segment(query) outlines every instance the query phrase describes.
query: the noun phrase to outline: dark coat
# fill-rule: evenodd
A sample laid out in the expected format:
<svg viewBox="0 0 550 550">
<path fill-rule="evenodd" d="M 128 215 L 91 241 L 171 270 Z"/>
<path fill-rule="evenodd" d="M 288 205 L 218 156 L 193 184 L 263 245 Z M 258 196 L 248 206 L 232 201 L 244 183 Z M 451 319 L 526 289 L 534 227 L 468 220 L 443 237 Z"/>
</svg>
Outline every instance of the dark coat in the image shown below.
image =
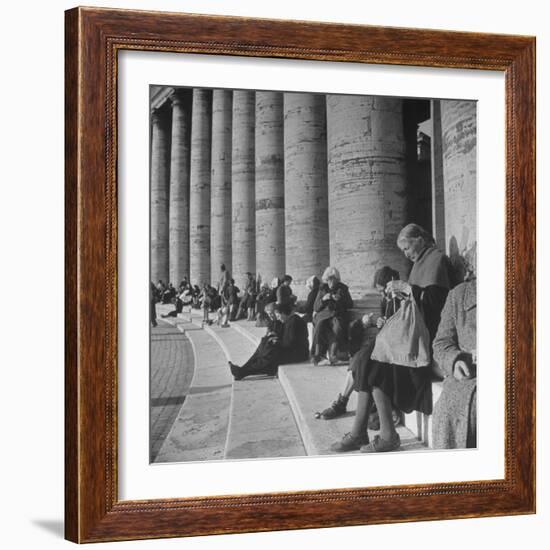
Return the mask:
<svg viewBox="0 0 550 550">
<path fill-rule="evenodd" d="M 280 342 L 280 349 L 281 353 L 280 360 L 280 364 L 301 362 L 307 360 L 309 356 L 309 345 L 307 325 L 303 319 L 298 315 L 292 313 L 287 319 L 283 326 L 282 334 Z"/>
<path fill-rule="evenodd" d="M 276 294 L 276 302 L 281 305 L 288 306 L 292 306 L 293 304 L 292 291 L 291 287 L 285 284 L 281 284 L 277 289 Z"/>
<path fill-rule="evenodd" d="M 316 298 L 319 291 L 319 284 L 309 291 L 305 304 L 301 305 L 298 309 L 299 312 L 304 314 L 303 318 L 305 322 L 312 322 L 313 320 L 314 307 Z"/>
<path fill-rule="evenodd" d="M 347 316 L 347 311 L 353 307 L 353 301 L 349 292 L 349 288 L 345 284 L 338 282 L 332 289 L 325 283 L 320 286 L 314 305 L 315 317 L 315 322 L 324 319 L 333 317 L 344 318 Z M 331 299 L 327 300 L 322 299 L 327 294 L 331 294 Z"/>
</svg>

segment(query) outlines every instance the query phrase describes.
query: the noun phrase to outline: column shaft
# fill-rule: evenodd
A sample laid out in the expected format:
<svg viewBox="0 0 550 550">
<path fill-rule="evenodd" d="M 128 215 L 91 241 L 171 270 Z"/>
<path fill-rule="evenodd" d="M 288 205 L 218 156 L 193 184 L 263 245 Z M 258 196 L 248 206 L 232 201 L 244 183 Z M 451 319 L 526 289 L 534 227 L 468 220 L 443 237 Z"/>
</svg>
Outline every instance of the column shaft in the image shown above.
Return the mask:
<svg viewBox="0 0 550 550">
<path fill-rule="evenodd" d="M 443 170 L 441 111 L 440 100 L 435 99 L 430 101 L 431 107 L 431 123 L 432 127 L 431 148 L 432 203 L 432 233 L 440 250 L 446 251 L 445 222 L 445 212 Z"/>
<path fill-rule="evenodd" d="M 256 92 L 256 122 L 255 145 L 256 173 L 255 193 L 256 249 L 256 269 L 264 281 L 269 281 L 278 276 L 283 276 L 285 269 L 284 180 L 284 155 L 283 92 Z"/>
<path fill-rule="evenodd" d="M 408 264 L 396 244 L 397 235 L 406 222 L 405 151 L 402 111 L 402 100 L 378 97 L 332 95 L 327 98 L 329 210 L 331 264 L 340 269 L 343 282 L 349 285 L 353 296 L 357 297 L 372 291 L 373 279 L 376 270 L 386 264 L 398 270 L 402 276 L 406 275 Z"/>
<path fill-rule="evenodd" d="M 200 285 L 210 281 L 210 212 L 211 168 L 210 164 L 211 146 L 211 104 L 212 96 L 211 91 L 202 89 L 193 89 L 191 140 L 190 193 L 190 277 L 191 283 Z"/>
<path fill-rule="evenodd" d="M 232 129 L 232 92 L 224 90 L 213 90 L 212 110 L 212 145 L 211 194 L 211 281 L 213 285 L 217 282 L 221 264 L 225 264 L 230 273 L 232 272 L 231 241 L 231 161 L 232 151 L 231 147 Z"/>
<path fill-rule="evenodd" d="M 304 290 L 304 284 L 308 277 L 315 275 L 320 276 L 329 263 L 329 248 L 327 190 L 326 108 L 325 96 L 314 94 L 284 93 L 284 100 L 285 225 L 286 259 L 286 272 L 294 278 L 293 289 L 300 297 Z"/>
<path fill-rule="evenodd" d="M 170 167 L 170 118 L 166 111 L 161 112 L 156 111 L 152 113 L 151 154 L 151 237 L 151 279 L 155 284 L 160 280 L 167 284 L 169 280 L 168 211 Z"/>
<path fill-rule="evenodd" d="M 189 211 L 190 143 L 190 103 L 187 96 L 189 92 L 178 89 L 172 97 L 172 130 L 170 176 L 169 225 L 169 242 L 170 280 L 174 285 L 178 285 L 184 277 L 189 277 Z"/>
<path fill-rule="evenodd" d="M 476 101 L 463 101 L 441 100 L 441 115 L 445 217 L 445 231 L 447 243 L 447 251 L 457 270 L 457 277 L 463 275 L 460 256 L 476 242 L 476 192 L 477 170 L 476 150 L 477 138 Z"/>
<path fill-rule="evenodd" d="M 255 273 L 255 179 L 254 135 L 255 123 L 255 92 L 235 90 L 233 96 L 232 149 L 232 263 L 233 275 L 237 282 L 242 280 L 244 273 L 248 272 Z"/>
</svg>

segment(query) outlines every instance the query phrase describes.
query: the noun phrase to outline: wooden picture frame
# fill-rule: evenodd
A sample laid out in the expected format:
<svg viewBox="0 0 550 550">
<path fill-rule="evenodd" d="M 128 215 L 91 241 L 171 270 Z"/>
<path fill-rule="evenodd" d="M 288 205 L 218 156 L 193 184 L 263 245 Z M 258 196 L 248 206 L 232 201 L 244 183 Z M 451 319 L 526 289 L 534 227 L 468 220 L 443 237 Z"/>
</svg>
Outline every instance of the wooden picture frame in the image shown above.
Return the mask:
<svg viewBox="0 0 550 550">
<path fill-rule="evenodd" d="M 66 475 L 65 520 L 66 538 L 76 543 L 429 520 L 535 513 L 535 41 L 533 37 L 227 17 L 90 8 L 76 8 L 66 12 L 66 104 L 65 111 L 66 145 L 66 247 L 65 266 L 66 288 L 65 401 Z M 122 50 L 151 50 L 169 52 L 247 56 L 501 71 L 506 77 L 506 347 L 505 478 L 468 482 L 228 496 L 135 501 L 119 501 L 117 486 L 117 313 L 117 53 Z"/>
</svg>

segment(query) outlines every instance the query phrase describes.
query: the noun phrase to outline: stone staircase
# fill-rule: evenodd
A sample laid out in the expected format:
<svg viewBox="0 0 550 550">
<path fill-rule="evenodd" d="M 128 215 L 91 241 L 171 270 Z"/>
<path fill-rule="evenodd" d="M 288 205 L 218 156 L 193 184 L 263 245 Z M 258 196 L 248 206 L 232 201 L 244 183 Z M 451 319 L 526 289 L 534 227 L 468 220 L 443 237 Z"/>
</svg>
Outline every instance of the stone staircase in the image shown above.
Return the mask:
<svg viewBox="0 0 550 550">
<path fill-rule="evenodd" d="M 246 321 L 233 322 L 227 329 L 215 325 L 201 327 L 201 312 L 190 312 L 175 318 L 165 319 L 187 335 L 192 344 L 195 357 L 195 371 L 188 395 L 156 458 L 156 462 L 283 457 L 331 454 L 330 445 L 351 429 L 355 407 L 355 394 L 350 400 L 347 415 L 330 421 L 315 418 L 315 413 L 329 406 L 343 386 L 346 375 L 347 366 L 313 366 L 309 363 L 280 366 L 278 377 L 252 376 L 240 381 L 232 380 L 227 361 L 242 365 L 254 351 L 266 330 Z M 418 425 L 415 412 L 398 428 L 402 442 L 402 450 L 426 450 L 429 440 L 423 418 Z"/>
</svg>

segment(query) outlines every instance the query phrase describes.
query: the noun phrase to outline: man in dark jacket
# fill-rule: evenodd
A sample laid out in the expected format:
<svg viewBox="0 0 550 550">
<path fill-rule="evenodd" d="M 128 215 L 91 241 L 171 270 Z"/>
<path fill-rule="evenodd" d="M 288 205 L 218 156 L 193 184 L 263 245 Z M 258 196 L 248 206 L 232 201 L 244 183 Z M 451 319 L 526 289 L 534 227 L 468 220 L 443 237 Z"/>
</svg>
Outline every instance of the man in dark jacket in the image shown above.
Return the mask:
<svg viewBox="0 0 550 550">
<path fill-rule="evenodd" d="M 278 365 L 306 361 L 309 355 L 309 347 L 307 326 L 300 316 L 293 314 L 288 306 L 272 306 L 276 320 L 262 340 L 254 355 L 241 367 L 229 362 L 230 369 L 236 381 L 248 376 L 264 374 L 270 376 L 276 376 Z"/>
<path fill-rule="evenodd" d="M 276 319 L 283 324 L 282 336 L 280 343 L 280 364 L 284 364 L 301 362 L 307 360 L 309 356 L 309 345 L 307 324 L 299 315 L 291 313 L 290 307 L 286 305 L 276 305 L 274 309 Z"/>
</svg>

